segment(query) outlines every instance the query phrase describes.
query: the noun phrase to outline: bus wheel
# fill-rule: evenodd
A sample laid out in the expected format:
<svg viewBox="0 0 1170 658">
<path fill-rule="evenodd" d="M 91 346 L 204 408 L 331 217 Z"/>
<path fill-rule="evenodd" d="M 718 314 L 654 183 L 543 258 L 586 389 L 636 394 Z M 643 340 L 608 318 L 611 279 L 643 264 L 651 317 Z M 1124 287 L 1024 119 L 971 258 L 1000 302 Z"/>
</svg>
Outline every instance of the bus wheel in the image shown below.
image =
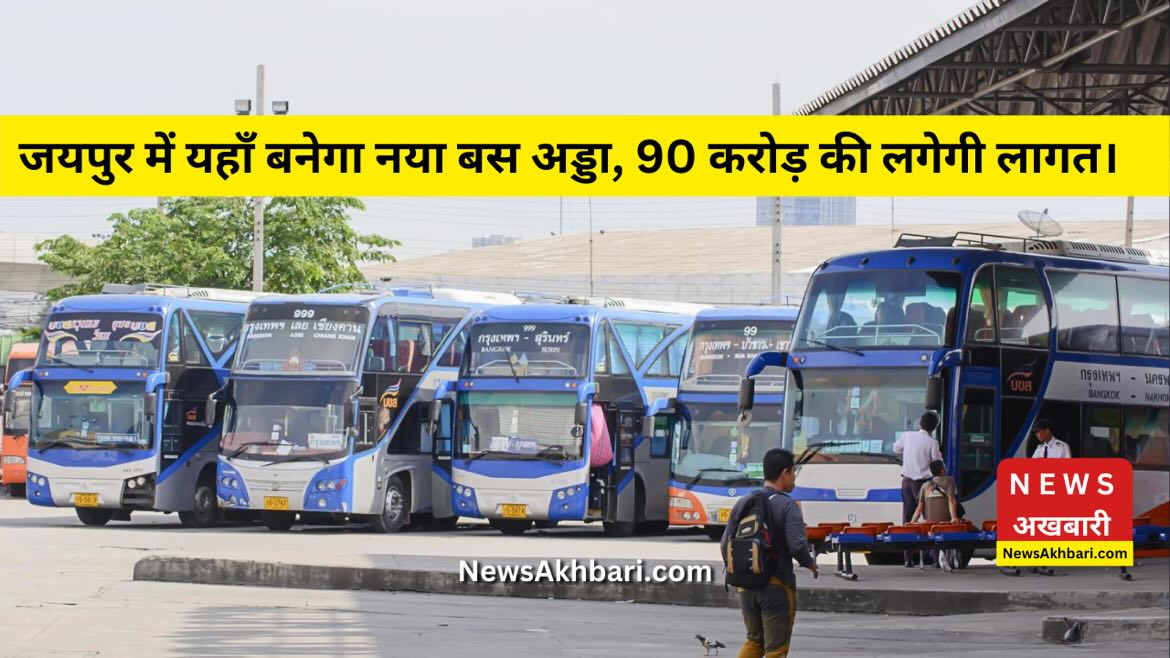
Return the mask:
<svg viewBox="0 0 1170 658">
<path fill-rule="evenodd" d="M 293 526 L 296 520 L 296 514 L 291 512 L 282 512 L 262 511 L 261 518 L 264 524 L 269 530 L 282 532 L 287 531 Z"/>
<path fill-rule="evenodd" d="M 515 536 L 525 534 L 533 525 L 533 521 L 527 520 L 491 519 L 489 522 L 492 527 L 501 533 L 505 535 Z"/>
<path fill-rule="evenodd" d="M 108 509 L 88 508 L 75 508 L 77 516 L 84 525 L 91 526 L 102 526 L 107 524 L 113 517 L 113 510 Z"/>
<path fill-rule="evenodd" d="M 409 515 L 409 495 L 400 477 L 394 476 L 389 481 L 386 491 L 383 508 L 380 514 L 370 517 L 370 527 L 376 531 L 384 533 L 391 533 L 398 532 L 407 522 Z"/>
<path fill-rule="evenodd" d="M 204 479 L 199 482 L 195 489 L 192 502 L 192 509 L 188 511 L 181 511 L 177 514 L 182 525 L 188 528 L 206 528 L 222 524 L 223 514 L 218 506 L 214 481 L 208 481 Z"/>
<path fill-rule="evenodd" d="M 721 541 L 724 531 L 726 526 L 720 525 L 704 525 L 704 531 L 708 538 L 714 541 Z"/>
<path fill-rule="evenodd" d="M 610 537 L 629 537 L 633 535 L 638 525 L 634 522 L 617 522 L 607 521 L 603 523 L 604 533 Z"/>
<path fill-rule="evenodd" d="M 26 498 L 26 488 L 25 484 L 10 484 L 6 487 L 8 495 L 14 498 Z"/>
</svg>

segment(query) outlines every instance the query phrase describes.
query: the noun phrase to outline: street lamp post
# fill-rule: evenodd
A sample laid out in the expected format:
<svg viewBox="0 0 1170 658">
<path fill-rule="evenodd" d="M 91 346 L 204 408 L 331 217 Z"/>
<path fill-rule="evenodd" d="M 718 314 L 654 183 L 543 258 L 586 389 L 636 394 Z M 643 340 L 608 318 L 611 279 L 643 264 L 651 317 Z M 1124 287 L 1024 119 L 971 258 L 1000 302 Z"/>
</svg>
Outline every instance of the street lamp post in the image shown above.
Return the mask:
<svg viewBox="0 0 1170 658">
<path fill-rule="evenodd" d="M 253 198 L 254 231 L 253 237 L 252 278 L 252 290 L 258 292 L 263 292 L 264 272 L 264 216 L 263 197 L 257 196 Z M 257 116 L 262 116 L 265 103 L 264 88 L 264 65 L 258 65 L 256 81 L 256 101 L 255 108 Z M 235 104 L 235 111 L 237 115 L 251 115 L 252 105 L 251 99 L 236 99 Z M 276 115 L 286 115 L 289 110 L 289 101 L 272 101 L 272 112 Z"/>
</svg>

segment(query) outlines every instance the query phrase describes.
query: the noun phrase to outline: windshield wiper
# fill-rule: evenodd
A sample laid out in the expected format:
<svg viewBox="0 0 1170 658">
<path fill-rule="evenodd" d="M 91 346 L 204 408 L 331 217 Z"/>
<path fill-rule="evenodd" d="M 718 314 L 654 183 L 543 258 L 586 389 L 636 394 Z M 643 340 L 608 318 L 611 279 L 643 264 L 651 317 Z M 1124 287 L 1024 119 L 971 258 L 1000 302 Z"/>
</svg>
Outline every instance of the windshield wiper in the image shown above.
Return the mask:
<svg viewBox="0 0 1170 658">
<path fill-rule="evenodd" d="M 134 449 L 145 450 L 149 447 L 135 442 L 117 442 L 113 443 L 104 443 L 98 444 L 99 448 L 124 450 L 129 449 Z"/>
<path fill-rule="evenodd" d="M 712 472 L 730 472 L 738 474 L 742 474 L 743 472 L 736 469 L 721 467 L 710 467 L 708 468 L 700 469 L 697 473 L 687 484 L 685 488 L 689 490 L 706 474 Z"/>
<path fill-rule="evenodd" d="M 559 445 L 550 445 L 537 452 L 535 456 L 538 458 L 547 459 L 550 461 L 556 461 L 560 464 L 569 459 L 567 452 L 563 446 Z M 553 456 L 550 454 L 555 451 L 559 451 L 559 456 Z"/>
<path fill-rule="evenodd" d="M 93 368 L 78 364 L 58 356 L 48 355 L 45 358 L 51 361 L 60 363 L 70 367 L 81 369 L 87 372 L 94 372 Z"/>
<path fill-rule="evenodd" d="M 46 450 L 54 448 L 64 448 L 81 449 L 84 447 L 72 442 L 59 439 L 35 445 L 33 447 L 39 450 Z"/>
<path fill-rule="evenodd" d="M 469 463 L 490 454 L 495 455 L 509 455 L 513 454 L 506 451 L 492 450 L 485 450 L 469 457 L 465 461 L 465 463 Z"/>
<path fill-rule="evenodd" d="M 270 462 L 262 465 L 261 467 L 265 467 L 270 466 L 276 463 L 285 463 L 299 461 L 321 461 L 325 463 L 328 463 L 328 458 L 320 455 L 311 455 L 302 454 L 298 455 L 294 455 L 284 459 L 274 459 Z"/>
<path fill-rule="evenodd" d="M 249 447 L 259 445 L 272 445 L 270 441 L 258 441 L 256 442 L 249 442 L 241 445 L 228 456 L 228 460 L 234 458 L 242 453 Z"/>
<path fill-rule="evenodd" d="M 878 457 L 883 458 L 892 463 L 902 465 L 902 460 L 894 455 L 878 452 L 858 452 L 856 453 L 838 453 L 846 456 L 850 455 L 854 455 L 868 457 Z"/>
<path fill-rule="evenodd" d="M 841 351 L 853 354 L 859 356 L 865 356 L 862 351 L 852 348 L 835 345 L 814 339 L 808 338 L 803 338 L 802 341 L 808 343 L 828 348 L 837 351 Z"/>
<path fill-rule="evenodd" d="M 508 362 L 510 370 L 517 384 L 521 383 L 520 378 L 516 369 L 515 364 L 511 358 L 509 357 Z"/>
</svg>

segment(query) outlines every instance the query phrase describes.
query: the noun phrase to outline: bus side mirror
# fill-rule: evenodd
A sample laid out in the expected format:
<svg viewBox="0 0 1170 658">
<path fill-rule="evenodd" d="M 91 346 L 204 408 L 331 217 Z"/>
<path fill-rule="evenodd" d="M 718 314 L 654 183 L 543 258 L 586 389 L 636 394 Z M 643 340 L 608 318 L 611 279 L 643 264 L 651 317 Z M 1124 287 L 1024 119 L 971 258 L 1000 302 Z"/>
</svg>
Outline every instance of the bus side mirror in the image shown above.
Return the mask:
<svg viewBox="0 0 1170 658">
<path fill-rule="evenodd" d="M 9 389 L 4 392 L 3 405 L 3 411 L 6 417 L 13 413 L 15 406 L 15 390 Z"/>
<path fill-rule="evenodd" d="M 153 419 L 155 415 L 158 401 L 158 396 L 156 392 L 146 393 L 144 407 L 144 414 L 146 418 Z"/>
<path fill-rule="evenodd" d="M 925 408 L 929 411 L 939 412 L 942 408 L 943 394 L 943 381 L 941 377 L 929 377 L 927 383 L 925 401 Z"/>
<path fill-rule="evenodd" d="M 589 402 L 579 402 L 576 407 L 575 411 L 574 424 L 583 427 L 587 421 L 589 413 Z"/>
<path fill-rule="evenodd" d="M 214 426 L 218 408 L 218 402 L 214 393 L 208 395 L 205 405 L 204 414 L 204 424 L 210 427 Z"/>
<path fill-rule="evenodd" d="M 744 412 L 753 408 L 755 391 L 755 380 L 751 378 L 744 378 L 740 384 L 738 403 L 738 409 L 742 417 Z"/>
<path fill-rule="evenodd" d="M 441 419 L 443 404 L 442 399 L 435 399 L 430 402 L 429 413 L 429 419 L 430 433 L 435 436 L 441 424 Z"/>
</svg>

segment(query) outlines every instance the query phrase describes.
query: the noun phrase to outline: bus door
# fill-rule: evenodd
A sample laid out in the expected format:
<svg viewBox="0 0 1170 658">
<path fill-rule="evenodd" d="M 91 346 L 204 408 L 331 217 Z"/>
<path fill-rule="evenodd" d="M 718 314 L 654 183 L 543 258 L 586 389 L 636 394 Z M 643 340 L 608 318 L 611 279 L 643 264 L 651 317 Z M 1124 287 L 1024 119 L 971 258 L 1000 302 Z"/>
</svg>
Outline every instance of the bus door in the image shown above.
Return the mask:
<svg viewBox="0 0 1170 658">
<path fill-rule="evenodd" d="M 598 343 L 594 377 L 597 387 L 594 403 L 604 403 L 609 436 L 614 454 L 614 461 L 607 473 L 604 483 L 602 506 L 604 520 L 608 522 L 637 522 L 644 517 L 645 501 L 637 499 L 638 487 L 635 476 L 636 443 L 641 433 L 645 409 L 640 391 L 626 357 L 607 323 Z"/>
<path fill-rule="evenodd" d="M 432 512 L 435 519 L 441 519 L 459 515 L 454 508 L 452 498 L 452 464 L 454 417 L 454 403 L 450 398 L 442 400 L 438 421 L 431 435 L 431 469 L 432 477 L 430 477 Z"/>
<path fill-rule="evenodd" d="M 640 425 L 642 437 L 635 452 L 638 473 L 644 481 L 646 496 L 644 503 L 644 518 L 649 521 L 663 521 L 667 519 L 668 497 L 665 493 L 659 496 L 657 492 L 666 492 L 669 486 L 671 445 L 675 416 L 674 408 L 667 408 L 652 417 L 643 418 Z"/>
</svg>

